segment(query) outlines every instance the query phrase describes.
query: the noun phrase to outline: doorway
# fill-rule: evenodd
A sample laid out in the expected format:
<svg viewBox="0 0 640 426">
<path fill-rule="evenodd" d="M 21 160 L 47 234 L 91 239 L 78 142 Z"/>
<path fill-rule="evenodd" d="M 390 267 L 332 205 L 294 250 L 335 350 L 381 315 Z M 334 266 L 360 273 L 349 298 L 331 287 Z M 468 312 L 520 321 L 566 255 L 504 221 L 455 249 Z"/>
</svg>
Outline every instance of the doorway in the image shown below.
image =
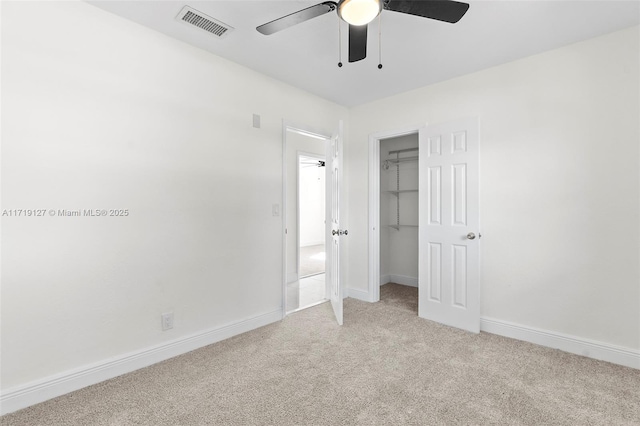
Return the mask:
<svg viewBox="0 0 640 426">
<path fill-rule="evenodd" d="M 326 259 L 326 245 L 325 238 L 326 222 L 325 218 L 326 206 L 326 173 L 325 169 L 326 157 L 322 155 L 298 151 L 297 185 L 298 239 L 297 243 L 298 253 L 298 268 L 297 272 L 298 280 L 292 283 L 288 283 L 288 312 L 306 308 L 326 301 L 325 271 Z"/>
<path fill-rule="evenodd" d="M 330 138 L 297 128 L 285 127 L 285 180 L 286 184 L 285 217 L 286 226 L 285 263 L 286 278 L 284 294 L 285 302 L 284 315 L 328 301 L 329 295 L 325 273 L 327 270 L 325 249 L 326 231 L 326 158 L 327 148 Z"/>
<path fill-rule="evenodd" d="M 380 302 L 381 286 L 394 281 L 402 281 L 401 285 L 418 286 L 418 276 L 417 265 L 404 265 L 392 271 L 389 267 L 391 237 L 401 237 L 393 239 L 402 246 L 410 247 L 414 261 L 419 254 L 416 245 L 418 238 L 418 182 L 414 182 L 418 176 L 417 163 L 413 165 L 412 175 L 408 181 L 403 162 L 408 165 L 409 161 L 400 161 L 401 158 L 418 156 L 419 151 L 401 151 L 405 149 L 417 149 L 420 125 L 369 135 L 369 213 L 370 233 L 369 256 L 369 302 Z M 415 205 L 409 209 L 403 209 L 405 201 Z M 416 193 L 398 192 L 402 190 L 412 190 Z M 401 257 L 403 253 L 393 253 Z M 401 174 L 399 167 L 404 167 Z M 411 232 L 416 234 L 412 239 Z M 395 231 L 398 235 L 391 235 Z"/>
<path fill-rule="evenodd" d="M 380 155 L 381 159 L 380 172 L 380 254 L 379 264 L 380 276 L 380 300 L 386 303 L 398 299 L 404 306 L 411 307 L 411 311 L 418 315 L 418 271 L 419 267 L 418 244 L 419 201 L 418 132 L 380 140 Z"/>
</svg>

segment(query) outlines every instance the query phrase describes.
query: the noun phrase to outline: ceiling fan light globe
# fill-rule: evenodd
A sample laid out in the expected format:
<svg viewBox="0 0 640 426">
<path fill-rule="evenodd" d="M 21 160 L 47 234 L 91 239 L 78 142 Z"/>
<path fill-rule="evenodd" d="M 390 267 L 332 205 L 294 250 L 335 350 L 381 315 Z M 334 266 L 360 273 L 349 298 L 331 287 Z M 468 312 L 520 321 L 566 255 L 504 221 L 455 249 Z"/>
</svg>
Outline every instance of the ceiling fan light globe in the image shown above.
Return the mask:
<svg viewBox="0 0 640 426">
<path fill-rule="evenodd" d="M 368 24 L 370 22 L 378 16 L 382 9 L 382 2 L 379 0 L 343 0 L 339 3 L 338 12 L 341 18 L 349 24 L 359 26 Z"/>
</svg>

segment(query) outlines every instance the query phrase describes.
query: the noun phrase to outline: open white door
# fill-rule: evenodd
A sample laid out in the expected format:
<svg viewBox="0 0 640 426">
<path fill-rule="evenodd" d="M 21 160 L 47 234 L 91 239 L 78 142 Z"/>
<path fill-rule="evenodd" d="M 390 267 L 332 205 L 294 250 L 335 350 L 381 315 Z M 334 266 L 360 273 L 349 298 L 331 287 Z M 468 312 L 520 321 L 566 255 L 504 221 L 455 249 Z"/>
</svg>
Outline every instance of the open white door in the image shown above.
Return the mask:
<svg viewBox="0 0 640 426">
<path fill-rule="evenodd" d="M 473 332 L 478 333 L 480 328 L 479 230 L 479 126 L 476 118 L 425 127 L 419 134 L 419 254 L 419 316 L 428 319 Z"/>
<path fill-rule="evenodd" d="M 340 238 L 348 234 L 348 231 L 340 229 L 340 195 L 341 163 L 343 123 L 340 121 L 336 134 L 332 136 L 330 143 L 328 145 L 327 162 L 326 167 L 327 199 L 331 201 L 327 204 L 327 217 L 331 219 L 327 222 L 327 243 L 328 255 L 326 259 L 326 269 L 328 273 L 326 275 L 327 285 L 330 290 L 330 299 L 338 324 L 343 325 L 343 301 L 341 284 L 340 279 Z"/>
</svg>

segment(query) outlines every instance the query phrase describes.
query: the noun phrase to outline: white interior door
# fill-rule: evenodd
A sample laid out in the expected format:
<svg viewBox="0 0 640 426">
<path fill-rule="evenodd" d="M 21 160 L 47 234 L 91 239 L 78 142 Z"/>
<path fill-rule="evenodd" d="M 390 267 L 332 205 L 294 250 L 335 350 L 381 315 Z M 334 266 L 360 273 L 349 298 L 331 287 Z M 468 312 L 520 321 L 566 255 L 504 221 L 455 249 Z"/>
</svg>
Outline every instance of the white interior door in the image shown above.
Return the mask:
<svg viewBox="0 0 640 426">
<path fill-rule="evenodd" d="M 477 333 L 480 327 L 479 234 L 479 130 L 477 118 L 425 127 L 419 134 L 419 253 L 419 316 L 431 320 Z"/>
<path fill-rule="evenodd" d="M 342 122 L 340 122 L 338 130 L 331 140 L 328 146 L 329 151 L 327 156 L 328 164 L 326 164 L 326 180 L 329 184 L 326 185 L 328 193 L 326 198 L 331 201 L 327 205 L 327 217 L 331 219 L 327 222 L 327 250 L 328 252 L 326 269 L 328 273 L 325 274 L 327 285 L 330 290 L 330 299 L 338 324 L 343 325 L 343 301 L 341 284 L 340 279 L 340 239 L 348 234 L 348 232 L 340 228 L 340 197 L 341 165 L 342 139 Z"/>
</svg>

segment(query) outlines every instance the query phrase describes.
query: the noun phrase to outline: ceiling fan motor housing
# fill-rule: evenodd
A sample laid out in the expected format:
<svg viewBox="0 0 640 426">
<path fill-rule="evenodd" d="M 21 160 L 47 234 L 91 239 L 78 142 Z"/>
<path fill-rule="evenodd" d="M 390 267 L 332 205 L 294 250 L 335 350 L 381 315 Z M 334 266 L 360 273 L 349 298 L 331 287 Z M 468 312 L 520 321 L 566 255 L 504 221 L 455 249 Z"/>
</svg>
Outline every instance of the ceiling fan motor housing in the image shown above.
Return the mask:
<svg viewBox="0 0 640 426">
<path fill-rule="evenodd" d="M 384 3 L 383 0 L 340 0 L 338 3 L 338 14 L 340 18 L 351 25 L 361 26 L 369 23 L 379 15 L 383 8 Z"/>
</svg>

